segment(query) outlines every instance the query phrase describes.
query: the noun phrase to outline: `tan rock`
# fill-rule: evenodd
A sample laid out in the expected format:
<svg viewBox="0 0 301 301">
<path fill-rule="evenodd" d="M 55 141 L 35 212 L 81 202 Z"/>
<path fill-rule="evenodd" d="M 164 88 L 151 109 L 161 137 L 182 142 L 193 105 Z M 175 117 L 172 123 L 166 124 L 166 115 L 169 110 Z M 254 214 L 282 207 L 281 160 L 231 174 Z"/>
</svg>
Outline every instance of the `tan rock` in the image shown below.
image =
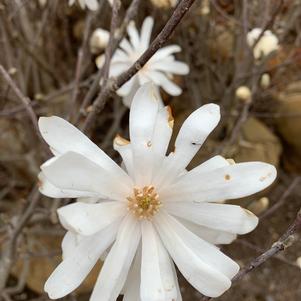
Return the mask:
<svg viewBox="0 0 301 301">
<path fill-rule="evenodd" d="M 234 149 L 232 156 L 236 162 L 257 161 L 261 161 L 272 164 L 278 166 L 282 150 L 282 146 L 277 136 L 262 122 L 255 118 L 251 117 L 246 121 L 242 127 L 240 136 L 238 144 Z"/>
<path fill-rule="evenodd" d="M 281 117 L 275 119 L 277 129 L 284 140 L 287 144 L 285 148 L 285 154 L 284 158 L 287 171 L 288 170 L 295 172 L 301 170 L 301 81 L 290 84 L 277 98 L 277 110 Z"/>
</svg>

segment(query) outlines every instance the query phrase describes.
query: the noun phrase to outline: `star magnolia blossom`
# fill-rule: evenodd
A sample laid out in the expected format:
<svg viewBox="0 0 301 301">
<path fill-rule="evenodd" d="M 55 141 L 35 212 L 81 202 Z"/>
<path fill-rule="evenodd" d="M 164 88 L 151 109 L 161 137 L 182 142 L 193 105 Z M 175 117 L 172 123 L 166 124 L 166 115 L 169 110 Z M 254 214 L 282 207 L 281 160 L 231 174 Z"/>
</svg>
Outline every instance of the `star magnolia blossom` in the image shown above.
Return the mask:
<svg viewBox="0 0 301 301">
<path fill-rule="evenodd" d="M 267 56 L 268 55 L 272 52 L 278 50 L 279 45 L 278 44 L 278 40 L 277 36 L 273 34 L 270 30 L 266 30 L 256 45 L 253 50 L 253 54 L 255 59 L 259 59 L 263 56 Z M 252 47 L 262 33 L 262 29 L 258 28 L 253 28 L 247 35 L 247 41 L 249 46 Z"/>
<path fill-rule="evenodd" d="M 126 106 L 130 107 L 131 102 L 138 88 L 145 83 L 151 81 L 158 87 L 162 87 L 163 90 L 169 94 L 175 96 L 180 95 L 182 92 L 181 88 L 172 81 L 173 74 L 184 75 L 189 72 L 189 68 L 187 64 L 176 60 L 173 54 L 181 51 L 181 48 L 177 45 L 169 45 L 171 46 L 164 47 L 157 51 L 141 70 L 126 83 L 117 91 L 117 94 L 123 97 L 123 101 Z M 135 26 L 134 22 L 129 23 L 127 30 L 130 41 L 124 38 L 120 44 L 120 48 L 116 51 L 112 58 L 110 68 L 110 76 L 117 76 L 131 67 L 149 46 L 154 21 L 152 17 L 147 17 L 144 21 L 141 28 L 141 33 L 140 36 Z M 99 68 L 103 67 L 104 59 L 104 55 L 100 55 L 96 60 L 96 63 Z"/>
<path fill-rule="evenodd" d="M 81 8 L 84 9 L 87 5 L 88 9 L 93 10 L 97 10 L 99 6 L 98 1 L 96 0 L 78 0 L 78 2 Z M 69 5 L 71 5 L 69 6 L 74 5 L 74 4 L 76 0 L 69 0 Z"/>
<path fill-rule="evenodd" d="M 130 113 L 130 141 L 117 136 L 114 142 L 114 148 L 120 153 L 126 170 L 121 168 L 83 134 L 72 125 L 58 117 L 42 117 L 39 121 L 40 132 L 49 145 L 55 156 L 41 166 L 40 178 L 41 182 L 40 191 L 47 196 L 58 198 L 78 198 L 77 202 L 58 208 L 58 215 L 62 224 L 68 231 L 62 242 L 63 260 L 46 282 L 45 289 L 51 299 L 60 298 L 76 289 L 86 277 L 101 256 L 109 250 L 97 280 L 90 301 L 116 300 L 120 293 L 124 294 L 124 301 L 159 301 L 182 300 L 178 285 L 174 264 L 189 282 L 199 291 L 207 296 L 218 297 L 230 287 L 232 278 L 239 270 L 238 264 L 222 253 L 214 244 L 230 243 L 239 234 L 248 233 L 256 227 L 258 220 L 256 216 L 239 206 L 219 203 L 221 200 L 241 198 L 257 192 L 269 186 L 276 178 L 276 169 L 271 165 L 259 162 L 231 164 L 221 156 L 216 156 L 189 171 L 185 169 L 209 134 L 218 124 L 220 117 L 219 107 L 214 104 L 207 104 L 192 113 L 183 124 L 175 142 L 175 150 L 166 156 L 172 132 L 173 121 L 169 107 L 161 107 L 151 84 L 146 84 L 141 87 L 136 94 L 132 103 Z"/>
</svg>

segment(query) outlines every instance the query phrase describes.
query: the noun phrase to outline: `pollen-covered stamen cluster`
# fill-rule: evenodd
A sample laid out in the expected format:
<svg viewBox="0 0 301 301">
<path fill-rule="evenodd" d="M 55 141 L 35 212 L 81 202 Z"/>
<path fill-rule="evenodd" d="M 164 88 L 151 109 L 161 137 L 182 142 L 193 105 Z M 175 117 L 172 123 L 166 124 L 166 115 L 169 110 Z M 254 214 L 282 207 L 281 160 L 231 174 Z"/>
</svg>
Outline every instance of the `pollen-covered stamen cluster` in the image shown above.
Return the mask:
<svg viewBox="0 0 301 301">
<path fill-rule="evenodd" d="M 134 192 L 133 196 L 129 197 L 127 197 L 128 203 L 128 210 L 132 212 L 137 218 L 142 219 L 151 219 L 158 211 L 161 206 L 161 202 L 160 202 L 158 193 L 155 190 L 154 186 L 149 185 L 142 188 L 143 189 L 134 188 Z"/>
</svg>

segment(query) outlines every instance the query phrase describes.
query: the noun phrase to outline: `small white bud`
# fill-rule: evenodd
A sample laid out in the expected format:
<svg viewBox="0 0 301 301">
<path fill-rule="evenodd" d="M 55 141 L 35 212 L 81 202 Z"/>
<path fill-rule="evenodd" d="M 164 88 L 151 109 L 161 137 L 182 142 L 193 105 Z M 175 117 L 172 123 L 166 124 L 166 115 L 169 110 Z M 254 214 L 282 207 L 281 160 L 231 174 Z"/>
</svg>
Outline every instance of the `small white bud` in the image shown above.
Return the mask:
<svg viewBox="0 0 301 301">
<path fill-rule="evenodd" d="M 250 102 L 251 100 L 251 96 L 252 94 L 250 89 L 246 86 L 241 86 L 239 87 L 238 87 L 235 93 L 236 97 L 240 100 L 244 101 L 245 102 Z"/>
<path fill-rule="evenodd" d="M 105 60 L 105 55 L 103 54 L 101 55 L 100 55 L 96 58 L 95 62 L 97 67 L 100 69 L 103 67 Z"/>
<path fill-rule="evenodd" d="M 263 89 L 265 89 L 269 87 L 270 85 L 270 75 L 268 73 L 264 73 L 261 77 L 260 84 Z"/>
<path fill-rule="evenodd" d="M 279 46 L 278 44 L 279 42 L 277 36 L 270 31 L 271 30 L 265 30 L 262 36 L 255 46 L 253 50 L 253 54 L 255 59 L 260 59 L 261 57 L 269 55 L 272 51 L 278 50 Z M 253 28 L 247 35 L 247 41 L 248 45 L 252 48 L 255 43 L 258 39 L 262 32 L 262 29 L 258 28 Z"/>
<path fill-rule="evenodd" d="M 298 257 L 296 261 L 296 265 L 301 269 L 301 256 L 299 257 Z"/>
<path fill-rule="evenodd" d="M 93 33 L 90 39 L 90 48 L 91 52 L 95 54 L 100 52 L 102 50 L 107 47 L 109 40 L 110 33 L 108 31 L 101 28 L 97 28 Z"/>
</svg>

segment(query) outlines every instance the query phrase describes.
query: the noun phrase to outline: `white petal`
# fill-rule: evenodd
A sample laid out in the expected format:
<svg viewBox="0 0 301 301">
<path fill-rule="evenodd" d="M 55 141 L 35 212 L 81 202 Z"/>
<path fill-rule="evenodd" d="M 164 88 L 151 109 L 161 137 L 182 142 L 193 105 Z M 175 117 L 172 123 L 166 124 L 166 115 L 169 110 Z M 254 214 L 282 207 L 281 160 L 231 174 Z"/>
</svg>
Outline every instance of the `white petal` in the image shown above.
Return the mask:
<svg viewBox="0 0 301 301">
<path fill-rule="evenodd" d="M 142 221 L 141 225 L 142 233 L 142 250 L 141 273 L 141 285 L 140 289 L 141 295 L 141 299 L 147 301 L 156 301 L 175 300 L 177 295 L 175 280 L 173 274 L 172 268 L 169 257 L 156 232 L 152 225 L 152 223 L 148 221 Z"/>
<path fill-rule="evenodd" d="M 189 172 L 190 175 L 195 177 L 205 173 L 222 167 L 229 166 L 230 164 L 226 159 L 221 156 L 217 155 L 209 159 L 191 170 Z"/>
<path fill-rule="evenodd" d="M 189 66 L 185 63 L 179 61 L 175 61 L 169 62 L 171 61 L 167 60 L 162 59 L 162 60 L 154 62 L 155 63 L 150 64 L 150 68 L 153 70 L 155 70 L 163 72 L 168 72 L 174 74 L 185 75 L 189 73 Z"/>
<path fill-rule="evenodd" d="M 117 63 L 112 63 L 110 66 L 110 77 L 112 76 L 114 77 L 119 75 L 123 72 L 127 70 L 130 66 L 130 64 L 126 62 L 115 62 Z"/>
<path fill-rule="evenodd" d="M 114 149 L 119 152 L 119 153 L 122 158 L 124 164 L 129 175 L 133 178 L 134 176 L 133 154 L 132 151 L 131 143 L 127 140 L 118 135 L 117 135 L 114 140 L 113 145 Z"/>
<path fill-rule="evenodd" d="M 151 62 L 156 62 L 154 61 L 160 60 L 167 57 L 173 53 L 180 52 L 181 50 L 180 46 L 176 45 L 170 45 L 166 47 L 164 47 L 162 48 L 157 51 L 151 59 Z"/>
<path fill-rule="evenodd" d="M 126 206 L 126 202 L 114 202 L 104 202 L 95 204 L 81 203 L 79 202 L 64 206 L 58 209 L 57 212 L 62 225 L 68 230 L 83 235 L 92 235 L 98 232 L 117 220 L 120 220 L 127 212 Z"/>
<path fill-rule="evenodd" d="M 209 228 L 220 230 L 236 234 L 245 234 L 255 229 L 258 223 L 258 218 L 254 214 L 249 211 L 244 209 L 239 206 L 235 205 L 221 204 L 203 203 L 183 202 L 170 202 L 165 204 L 164 208 L 170 213 L 174 215 L 178 216 L 190 221 Z"/>
<path fill-rule="evenodd" d="M 155 93 L 154 93 L 152 84 L 148 83 L 139 88 L 132 102 L 130 113 L 130 137 L 133 153 L 135 173 L 135 185 L 146 185 L 150 184 L 152 173 L 152 165 L 154 158 L 152 150 L 153 134 L 159 106 L 158 105 L 158 100 Z"/>
<path fill-rule="evenodd" d="M 173 119 L 170 107 L 165 107 L 161 109 L 160 109 L 158 114 L 157 117 L 153 135 L 153 150 L 157 153 L 163 156 L 165 156 L 167 151 L 170 140 L 172 133 L 174 119 Z"/>
<path fill-rule="evenodd" d="M 220 119 L 220 110 L 218 105 L 212 104 L 207 104 L 192 113 L 184 122 L 180 130 L 176 139 L 174 155 L 176 160 L 181 160 L 181 168 L 185 168 L 189 163 L 200 148 L 208 136 L 213 130 L 217 125 Z"/>
<path fill-rule="evenodd" d="M 131 268 L 128 275 L 126 282 L 124 286 L 124 294 L 123 301 L 141 301 L 140 296 L 140 284 L 141 276 L 140 278 L 141 270 L 141 247 L 139 246 Z"/>
<path fill-rule="evenodd" d="M 62 249 L 62 257 L 64 261 L 67 257 L 68 257 L 72 256 L 74 249 L 78 246 L 81 239 L 84 238 L 84 237 L 74 233 L 71 231 L 67 231 L 63 238 L 61 245 Z"/>
<path fill-rule="evenodd" d="M 130 39 L 131 44 L 133 45 L 134 49 L 138 49 L 139 48 L 140 40 L 138 32 L 136 28 L 135 23 L 134 21 L 131 21 L 128 26 L 127 29 L 128 34 Z"/>
<path fill-rule="evenodd" d="M 135 81 L 136 83 L 138 79 L 137 75 L 135 75 L 120 88 L 117 90 L 117 94 L 120 96 L 124 97 L 129 95 L 133 89 L 134 85 L 135 87 Z"/>
<path fill-rule="evenodd" d="M 231 233 L 223 231 L 213 229 L 205 227 L 181 218 L 177 218 L 181 224 L 183 224 L 185 227 L 196 235 L 208 242 L 212 244 L 218 245 L 221 244 L 229 244 L 233 242 L 236 238 L 236 234 Z"/>
<path fill-rule="evenodd" d="M 182 92 L 181 88 L 174 83 L 165 76 L 162 72 L 152 70 L 148 72 L 148 76 L 155 84 L 160 86 L 169 94 L 173 96 L 177 96 L 181 94 Z"/>
<path fill-rule="evenodd" d="M 191 177 L 189 172 L 180 178 L 179 181 L 169 187 L 166 193 L 161 192 L 161 196 L 167 201 L 184 201 L 207 202 L 215 202 L 224 199 L 234 199 L 248 196 L 258 192 L 266 188 L 275 180 L 277 173 L 275 167 L 269 164 L 260 162 L 247 162 L 245 163 L 240 163 L 219 168 L 197 176 L 193 175 Z"/>
<path fill-rule="evenodd" d="M 108 247 L 114 241 L 119 224 L 115 223 L 100 232 L 92 236 L 86 237 L 80 241 L 77 247 L 73 249 L 72 255 L 70 253 L 54 271 L 45 283 L 44 289 L 48 294 L 51 299 L 55 299 L 63 297 L 77 288 L 86 277 L 96 263 L 100 256 Z"/>
<path fill-rule="evenodd" d="M 150 43 L 150 41 L 154 20 L 152 17 L 146 17 L 144 21 L 141 28 L 141 35 L 140 46 L 142 50 L 146 50 L 148 47 Z"/>
<path fill-rule="evenodd" d="M 127 54 L 130 54 L 134 52 L 134 50 L 131 45 L 127 39 L 123 39 L 119 45 L 120 48 L 124 50 Z"/>
<path fill-rule="evenodd" d="M 155 216 L 157 217 L 155 223 L 158 228 L 158 231 L 169 253 L 184 276 L 196 289 L 207 296 L 214 297 L 218 297 L 230 287 L 231 281 L 228 279 L 233 277 L 238 271 L 239 268 L 237 264 L 219 251 L 219 249 L 202 240 L 189 231 L 173 218 L 161 212 Z"/>
<path fill-rule="evenodd" d="M 97 10 L 99 6 L 98 7 L 98 3 L 97 0 L 85 0 L 87 7 L 91 10 Z"/>
<path fill-rule="evenodd" d="M 61 118 L 56 116 L 50 117 L 40 117 L 39 122 L 39 128 L 42 136 L 49 146 L 57 152 L 57 153 L 62 154 L 71 151 L 78 153 L 88 158 L 99 165 L 106 170 L 115 174 L 115 176 L 120 177 L 120 182 L 128 182 L 127 176 L 113 160 L 108 156 L 95 144 L 91 140 L 75 127 L 71 124 L 65 120 Z"/>
<path fill-rule="evenodd" d="M 185 121 L 182 126 L 176 139 L 174 152 L 172 153 L 165 159 L 160 171 L 159 171 L 155 180 L 155 184 L 159 185 L 162 187 L 170 183 L 180 174 L 184 171 L 186 167 L 198 151 L 205 140 L 218 123 L 220 119 L 220 113 L 219 106 L 214 104 L 207 104 L 192 113 Z"/>
<path fill-rule="evenodd" d="M 57 158 L 53 163 L 46 165 L 42 165 L 41 168 L 47 179 L 57 187 L 64 189 L 85 191 L 97 193 L 101 196 L 103 196 L 109 199 L 118 200 L 124 200 L 131 192 L 131 188 L 123 183 L 118 182 L 118 178 L 114 178 L 98 165 L 79 154 L 72 152 L 68 152 Z"/>
<path fill-rule="evenodd" d="M 122 100 L 124 105 L 129 108 L 131 107 L 131 104 L 136 93 L 140 86 L 139 81 L 139 77 L 138 75 L 134 77 L 133 85 L 132 83 L 131 89 L 126 96 L 124 96 Z"/>
<path fill-rule="evenodd" d="M 171 260 L 171 264 L 172 268 L 175 281 L 176 285 L 177 294 L 177 298 L 176 301 L 182 301 L 182 297 L 178 281 L 178 279 L 175 267 L 173 262 Z"/>
<path fill-rule="evenodd" d="M 80 191 L 74 190 L 62 189 L 55 186 L 50 182 L 47 179 L 43 173 L 42 171 L 38 176 L 39 182 L 39 190 L 43 195 L 54 198 L 75 198 L 84 196 L 91 197 L 98 195 L 94 192 Z"/>
<path fill-rule="evenodd" d="M 133 259 L 134 257 L 140 240 L 141 234 L 139 223 L 130 213 L 124 220 L 120 226 L 116 240 L 109 253 L 102 268 L 90 299 L 92 301 L 102 301 L 115 300 L 118 296 L 124 284 Z"/>
</svg>

